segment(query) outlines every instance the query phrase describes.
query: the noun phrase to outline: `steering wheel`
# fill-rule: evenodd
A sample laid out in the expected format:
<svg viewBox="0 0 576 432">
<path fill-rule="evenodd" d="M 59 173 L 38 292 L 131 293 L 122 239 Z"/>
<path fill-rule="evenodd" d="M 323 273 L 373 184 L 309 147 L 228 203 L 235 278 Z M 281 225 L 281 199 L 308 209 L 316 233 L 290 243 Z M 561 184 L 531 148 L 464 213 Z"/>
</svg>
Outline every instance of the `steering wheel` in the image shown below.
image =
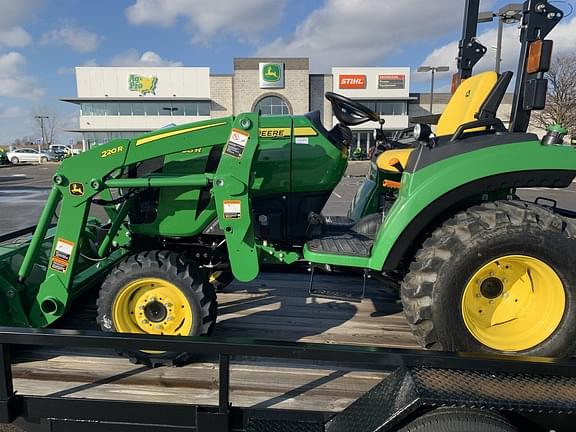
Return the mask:
<svg viewBox="0 0 576 432">
<path fill-rule="evenodd" d="M 380 122 L 380 115 L 358 102 L 336 93 L 332 92 L 326 92 L 325 95 L 326 99 L 331 103 L 334 114 L 339 121 L 341 123 L 348 126 L 358 125 L 368 121 Z"/>
</svg>

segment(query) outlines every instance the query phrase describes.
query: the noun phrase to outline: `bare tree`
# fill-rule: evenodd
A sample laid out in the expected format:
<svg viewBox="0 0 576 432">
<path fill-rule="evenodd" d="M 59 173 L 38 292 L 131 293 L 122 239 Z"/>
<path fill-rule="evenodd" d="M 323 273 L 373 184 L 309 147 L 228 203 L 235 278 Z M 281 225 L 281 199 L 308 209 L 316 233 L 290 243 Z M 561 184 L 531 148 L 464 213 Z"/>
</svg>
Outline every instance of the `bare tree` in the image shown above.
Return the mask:
<svg viewBox="0 0 576 432">
<path fill-rule="evenodd" d="M 568 129 L 569 133 L 573 136 L 576 135 L 576 52 L 566 55 L 562 55 L 555 58 L 549 70 L 546 74 L 549 84 L 546 106 L 544 110 L 533 113 L 533 122 L 535 126 L 543 128 L 555 124 L 560 124 Z"/>
<path fill-rule="evenodd" d="M 39 128 L 43 143 L 47 146 L 54 143 L 56 133 L 60 128 L 60 116 L 58 112 L 55 108 L 50 108 L 46 106 L 35 108 L 34 117 L 36 120 Z"/>
</svg>

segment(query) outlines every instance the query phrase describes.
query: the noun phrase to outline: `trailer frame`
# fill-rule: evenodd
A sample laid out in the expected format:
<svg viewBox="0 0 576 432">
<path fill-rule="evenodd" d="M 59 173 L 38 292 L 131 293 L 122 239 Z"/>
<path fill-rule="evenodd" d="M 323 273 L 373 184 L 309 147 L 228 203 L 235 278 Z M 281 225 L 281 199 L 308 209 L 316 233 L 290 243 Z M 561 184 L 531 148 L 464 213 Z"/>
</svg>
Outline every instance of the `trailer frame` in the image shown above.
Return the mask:
<svg viewBox="0 0 576 432">
<path fill-rule="evenodd" d="M 523 430 L 542 431 L 543 424 L 558 431 L 569 430 L 576 410 L 576 362 L 572 360 L 465 353 L 449 353 L 407 349 L 260 340 L 238 338 L 154 336 L 86 331 L 0 327 L 0 423 L 9 423 L 19 418 L 48 423 L 51 431 L 65 432 L 70 431 L 142 431 L 146 430 L 214 432 L 245 431 L 249 432 L 270 431 L 351 432 L 390 431 L 432 409 L 443 407 L 465 407 L 504 413 L 522 424 Z M 59 396 L 34 396 L 19 394 L 14 391 L 11 348 L 20 345 L 89 348 L 171 350 L 211 356 L 219 363 L 219 405 L 202 405 L 74 398 Z M 340 413 L 265 408 L 235 407 L 230 404 L 230 362 L 239 357 L 257 357 L 332 362 L 337 359 L 338 363 L 391 372 L 388 376 Z"/>
</svg>

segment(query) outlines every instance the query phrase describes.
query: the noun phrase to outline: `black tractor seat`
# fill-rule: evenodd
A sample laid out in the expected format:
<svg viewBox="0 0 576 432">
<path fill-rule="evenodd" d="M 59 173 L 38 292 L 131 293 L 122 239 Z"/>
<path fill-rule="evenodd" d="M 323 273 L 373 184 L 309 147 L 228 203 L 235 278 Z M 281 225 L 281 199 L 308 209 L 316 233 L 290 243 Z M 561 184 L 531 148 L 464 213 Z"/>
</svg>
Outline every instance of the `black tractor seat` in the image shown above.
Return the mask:
<svg viewBox="0 0 576 432">
<path fill-rule="evenodd" d="M 316 130 L 325 137 L 340 150 L 344 149 L 348 149 L 353 140 L 353 134 L 349 127 L 339 123 L 337 123 L 329 132 L 322 123 L 320 111 L 316 110 L 305 114 L 305 117 L 308 118 Z"/>
</svg>

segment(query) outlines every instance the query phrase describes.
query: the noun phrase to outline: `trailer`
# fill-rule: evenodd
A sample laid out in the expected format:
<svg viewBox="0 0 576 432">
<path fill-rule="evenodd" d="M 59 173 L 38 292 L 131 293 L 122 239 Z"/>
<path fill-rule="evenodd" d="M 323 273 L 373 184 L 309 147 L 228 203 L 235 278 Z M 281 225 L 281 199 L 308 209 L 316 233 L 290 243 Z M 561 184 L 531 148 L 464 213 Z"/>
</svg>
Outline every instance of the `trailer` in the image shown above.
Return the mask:
<svg viewBox="0 0 576 432">
<path fill-rule="evenodd" d="M 292 431 L 328 432 L 441 431 L 572 431 L 576 406 L 576 363 L 572 360 L 480 354 L 435 352 L 393 348 L 384 348 L 228 338 L 176 337 L 149 335 L 116 334 L 71 330 L 29 329 L 0 328 L 0 421 L 7 424 L 20 417 L 34 421 L 42 420 L 48 430 L 57 432 L 100 431 L 179 431 L 216 432 L 243 431 L 251 432 Z M 12 362 L 11 349 L 19 345 L 111 349 L 139 349 L 186 352 L 205 355 L 217 359 L 219 374 L 219 399 L 217 405 L 170 403 L 153 403 L 58 396 L 30 396 L 14 392 L 11 369 Z M 241 357 L 287 359 L 294 361 L 344 362 L 362 369 L 368 366 L 390 373 L 384 379 L 342 411 L 335 414 L 316 410 L 289 410 L 237 407 L 230 404 L 230 364 Z"/>
<path fill-rule="evenodd" d="M 0 340 L 0 422 L 9 423 L 19 418 L 43 423 L 50 431 L 177 431 L 454 432 L 571 431 L 576 403 L 576 370 L 573 358 L 576 332 L 576 277 L 570 263 L 575 259 L 576 212 L 545 203 L 520 201 L 515 189 L 530 186 L 553 188 L 570 186 L 576 176 L 576 152 L 562 143 L 564 128 L 554 126 L 542 140 L 527 131 L 531 110 L 544 109 L 552 44 L 546 37 L 564 16 L 561 10 L 546 0 L 527 0 L 522 6 L 521 49 L 509 128 L 495 116 L 513 72 L 472 74 L 472 69 L 487 49 L 476 40 L 479 0 L 467 0 L 454 94 L 445 112 L 415 126 L 408 142 L 390 142 L 377 130 L 379 149 L 344 221 L 318 214 L 345 171 L 352 125 L 380 120 L 379 114 L 341 95 L 326 93 L 339 123 L 330 132 L 321 124 L 318 112 L 300 116 L 264 118 L 254 112 L 164 129 L 130 140 L 116 140 L 63 162 L 53 179 L 52 189 L 33 235 L 24 241 L 0 245 L 0 325 Z M 267 265 L 307 265 L 310 271 L 310 294 L 320 298 L 359 300 L 347 289 L 317 290 L 315 270 L 356 272 L 362 279 L 395 277 L 401 284 L 400 295 L 408 322 L 420 344 L 437 352 L 397 348 L 218 337 L 209 337 L 216 323 L 217 292 L 233 279 L 252 282 Z M 14 389 L 12 349 L 21 345 L 113 350 L 148 366 L 179 364 L 202 355 L 218 363 L 218 403 L 145 402 L 17 393 Z M 336 414 L 314 406 L 302 411 L 231 405 L 230 393 L 231 363 L 243 358 L 273 358 L 287 361 L 336 362 L 388 373 L 382 380 Z M 74 313 L 81 294 L 98 291 L 98 332 L 49 328 Z M 91 205 L 103 206 L 110 219 L 107 223 L 88 217 Z M 32 233 L 23 230 L 8 237 L 12 239 Z M 436 135 L 428 126 L 437 122 Z"/>
</svg>

